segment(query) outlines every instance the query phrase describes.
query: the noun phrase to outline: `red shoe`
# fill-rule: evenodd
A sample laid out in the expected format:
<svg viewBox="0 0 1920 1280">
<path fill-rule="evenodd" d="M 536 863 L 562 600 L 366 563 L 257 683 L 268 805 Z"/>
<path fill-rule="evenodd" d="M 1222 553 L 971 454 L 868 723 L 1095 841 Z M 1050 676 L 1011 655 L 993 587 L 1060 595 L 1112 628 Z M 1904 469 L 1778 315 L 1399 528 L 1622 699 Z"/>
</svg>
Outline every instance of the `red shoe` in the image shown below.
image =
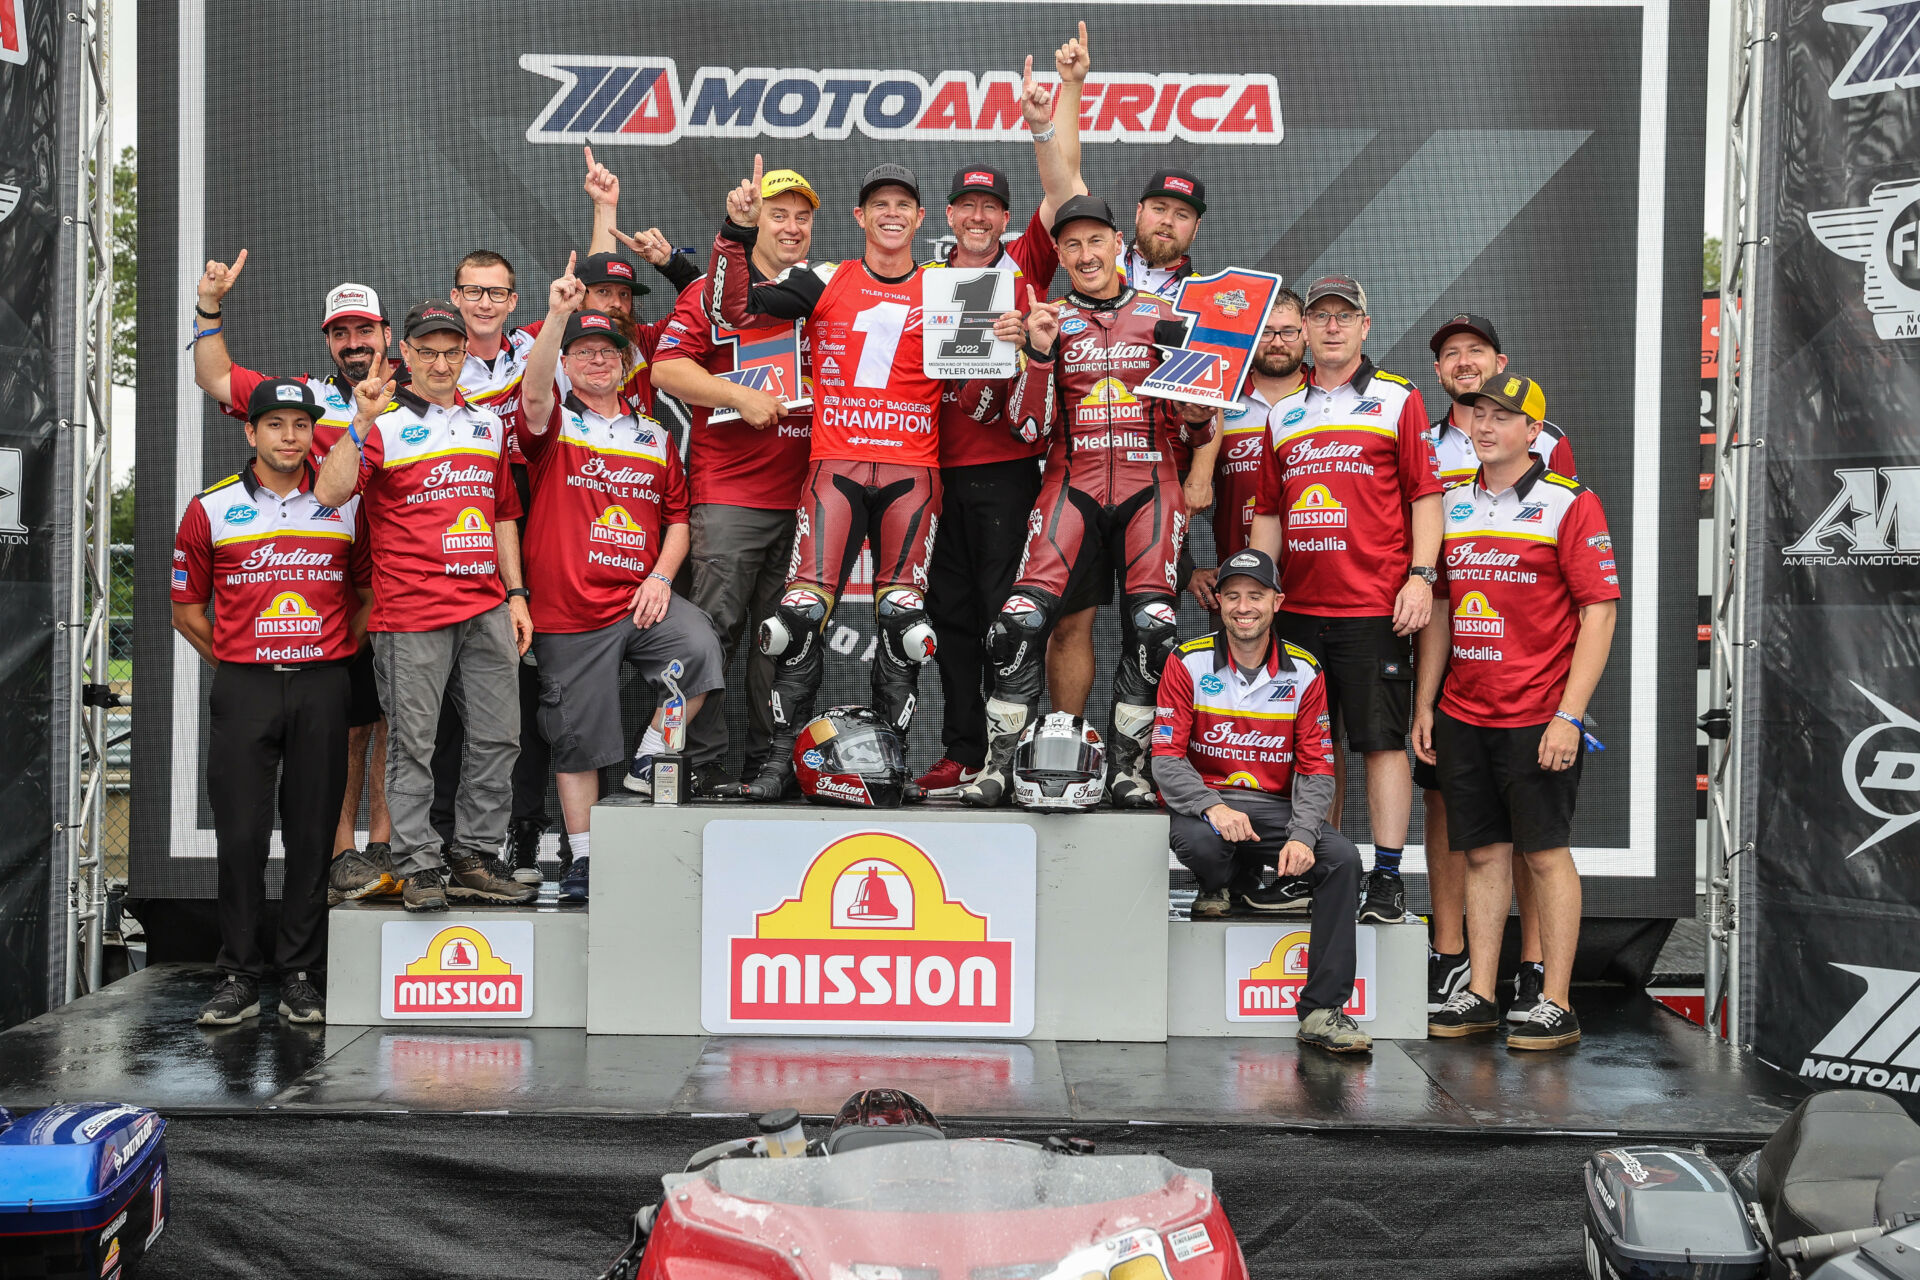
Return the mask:
<svg viewBox="0 0 1920 1280">
<path fill-rule="evenodd" d="M 942 758 L 917 780 L 917 785 L 929 795 L 938 796 L 956 794 L 960 788 L 976 779 L 982 771 L 978 768 L 967 768 L 948 758 Z"/>
</svg>

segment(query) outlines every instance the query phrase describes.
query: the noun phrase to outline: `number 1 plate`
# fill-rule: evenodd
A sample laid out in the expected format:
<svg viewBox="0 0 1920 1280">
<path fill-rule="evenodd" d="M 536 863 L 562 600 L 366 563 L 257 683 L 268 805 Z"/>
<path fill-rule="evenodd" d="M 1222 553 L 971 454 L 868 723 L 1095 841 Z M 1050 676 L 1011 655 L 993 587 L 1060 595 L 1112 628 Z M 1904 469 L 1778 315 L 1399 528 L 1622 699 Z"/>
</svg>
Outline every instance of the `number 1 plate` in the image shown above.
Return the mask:
<svg viewBox="0 0 1920 1280">
<path fill-rule="evenodd" d="M 992 331 L 995 318 L 1014 307 L 1014 272 L 1005 269 L 939 268 L 923 272 L 924 373 L 939 379 L 1006 378 L 1017 372 L 1017 346 L 996 339 Z"/>
</svg>

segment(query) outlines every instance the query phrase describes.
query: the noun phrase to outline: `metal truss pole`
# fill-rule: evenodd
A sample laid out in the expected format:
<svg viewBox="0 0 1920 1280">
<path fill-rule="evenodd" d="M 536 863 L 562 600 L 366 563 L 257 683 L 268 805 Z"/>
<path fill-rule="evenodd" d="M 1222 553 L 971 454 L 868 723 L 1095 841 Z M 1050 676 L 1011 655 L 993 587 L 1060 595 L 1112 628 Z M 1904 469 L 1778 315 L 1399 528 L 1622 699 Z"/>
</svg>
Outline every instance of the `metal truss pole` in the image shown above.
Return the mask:
<svg viewBox="0 0 1920 1280">
<path fill-rule="evenodd" d="M 1748 302 L 1759 251 L 1768 244 L 1758 227 L 1764 53 L 1773 36 L 1767 30 L 1766 0 L 1734 0 L 1730 21 L 1731 58 L 1725 156 L 1725 213 L 1723 226 L 1719 374 L 1716 414 L 1709 706 L 1700 723 L 1709 738 L 1707 946 L 1705 973 L 1705 1021 L 1710 1034 L 1720 1034 L 1722 1004 L 1731 1036 L 1739 1036 L 1738 982 L 1739 930 L 1737 859 L 1750 851 L 1741 804 L 1741 723 L 1747 652 L 1744 585 L 1748 528 L 1748 453 L 1764 441 L 1743 438 L 1753 397 L 1748 362 L 1754 318 Z"/>
<path fill-rule="evenodd" d="M 66 218 L 73 255 L 75 356 L 72 417 L 63 424 L 71 434 L 73 466 L 70 504 L 73 557 L 65 617 L 69 717 L 66 807 L 58 832 L 65 844 L 67 877 L 66 1000 L 100 987 L 106 902 L 102 839 L 105 798 L 108 688 L 111 491 L 110 447 L 112 310 L 112 156 L 110 81 L 107 68 L 109 0 L 71 0 L 62 15 L 81 50 L 76 123 L 77 179 L 73 210 Z"/>
</svg>

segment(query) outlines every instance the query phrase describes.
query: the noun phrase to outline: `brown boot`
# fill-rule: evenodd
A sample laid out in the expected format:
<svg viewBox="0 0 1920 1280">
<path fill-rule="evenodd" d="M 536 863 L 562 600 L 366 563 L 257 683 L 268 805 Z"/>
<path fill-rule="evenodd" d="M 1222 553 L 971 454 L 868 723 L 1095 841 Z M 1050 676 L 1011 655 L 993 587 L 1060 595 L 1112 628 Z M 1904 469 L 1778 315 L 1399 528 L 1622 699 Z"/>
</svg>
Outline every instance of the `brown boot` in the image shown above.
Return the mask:
<svg viewBox="0 0 1920 1280">
<path fill-rule="evenodd" d="M 494 869 L 495 860 L 477 853 L 459 853 L 448 858 L 446 894 L 449 899 L 515 905 L 530 903 L 538 897 L 538 886 L 521 883 Z"/>
</svg>

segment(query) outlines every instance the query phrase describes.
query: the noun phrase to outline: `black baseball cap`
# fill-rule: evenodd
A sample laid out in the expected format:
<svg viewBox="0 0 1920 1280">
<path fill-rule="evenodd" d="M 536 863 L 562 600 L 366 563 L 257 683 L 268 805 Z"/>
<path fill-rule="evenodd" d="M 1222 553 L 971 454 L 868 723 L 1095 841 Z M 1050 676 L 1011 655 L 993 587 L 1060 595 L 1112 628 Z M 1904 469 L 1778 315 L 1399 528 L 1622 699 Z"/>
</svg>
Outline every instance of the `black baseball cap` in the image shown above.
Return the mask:
<svg viewBox="0 0 1920 1280">
<path fill-rule="evenodd" d="M 1178 169 L 1167 169 L 1156 172 L 1149 181 L 1140 198 L 1141 203 L 1153 197 L 1170 197 L 1188 204 L 1199 214 L 1204 215 L 1206 208 L 1204 183 L 1191 172 Z"/>
<path fill-rule="evenodd" d="M 1247 548 L 1230 557 L 1219 565 L 1216 574 L 1216 589 L 1223 586 L 1228 578 L 1235 576 L 1247 576 L 1263 586 L 1276 592 L 1281 589 L 1278 571 L 1272 558 L 1264 552 Z"/>
<path fill-rule="evenodd" d="M 1430 347 L 1436 358 L 1448 338 L 1456 333 L 1471 332 L 1483 338 L 1498 353 L 1502 351 L 1502 347 L 1491 321 L 1481 316 L 1469 313 L 1459 313 L 1447 320 L 1434 334 L 1430 340 Z"/>
<path fill-rule="evenodd" d="M 648 294 L 651 290 L 637 280 L 635 266 L 617 253 L 607 252 L 590 255 L 576 272 L 576 277 L 583 285 L 620 284 L 628 286 L 636 297 Z"/>
<path fill-rule="evenodd" d="M 303 380 L 289 378 L 268 378 L 257 384 L 249 397 L 247 408 L 247 422 L 257 422 L 263 415 L 278 409 L 295 409 L 307 413 L 311 419 L 317 421 L 321 415 L 321 409 L 311 390 Z"/>
<path fill-rule="evenodd" d="M 1361 312 L 1366 312 L 1368 306 L 1365 291 L 1356 279 L 1347 274 L 1333 274 L 1318 278 L 1309 285 L 1304 303 L 1309 306 L 1325 297 L 1339 297 L 1355 303 Z"/>
<path fill-rule="evenodd" d="M 1511 411 L 1523 414 L 1531 421 L 1545 421 L 1546 405 L 1543 389 L 1532 379 L 1522 374 L 1502 372 L 1489 379 L 1479 387 L 1458 397 L 1461 404 L 1470 406 L 1483 398 Z"/>
<path fill-rule="evenodd" d="M 618 348 L 625 349 L 631 344 L 610 316 L 603 312 L 589 309 L 575 312 L 568 320 L 562 337 L 561 348 L 564 353 L 579 339 L 590 336 L 606 337 Z"/>
<path fill-rule="evenodd" d="M 872 192 L 881 186 L 894 185 L 903 187 L 911 193 L 918 203 L 921 199 L 917 177 L 913 171 L 905 165 L 889 162 L 876 166 L 865 175 L 859 193 L 857 204 L 864 204 Z"/>
<path fill-rule="evenodd" d="M 1049 233 L 1057 238 L 1068 223 L 1084 219 L 1097 221 L 1117 231 L 1118 226 L 1108 205 L 1103 199 L 1092 195 L 1077 195 L 1064 202 L 1057 211 Z"/>
<path fill-rule="evenodd" d="M 1002 171 L 992 166 L 975 165 L 962 168 L 956 172 L 950 185 L 949 203 L 958 200 L 962 195 L 973 192 L 988 194 L 1000 199 L 1005 206 L 1011 207 L 1011 192 L 1008 180 Z"/>
<path fill-rule="evenodd" d="M 409 340 L 435 332 L 455 332 L 464 339 L 468 335 L 464 319 L 458 310 L 449 305 L 428 300 L 415 304 L 408 312 L 403 324 L 403 336 Z"/>
</svg>

